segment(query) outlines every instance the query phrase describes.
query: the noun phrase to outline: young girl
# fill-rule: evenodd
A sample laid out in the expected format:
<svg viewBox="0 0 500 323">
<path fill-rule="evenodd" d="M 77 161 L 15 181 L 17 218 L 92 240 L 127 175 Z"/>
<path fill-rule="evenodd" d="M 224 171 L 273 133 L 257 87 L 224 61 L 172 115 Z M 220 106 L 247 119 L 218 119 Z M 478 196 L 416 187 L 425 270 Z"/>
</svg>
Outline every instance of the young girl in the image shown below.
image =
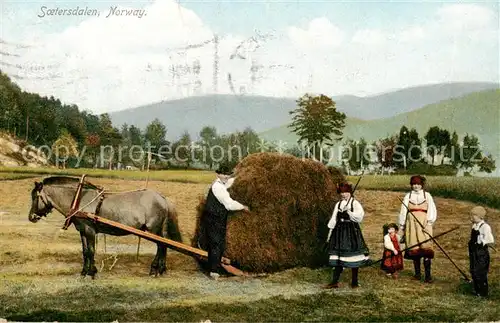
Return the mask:
<svg viewBox="0 0 500 323">
<path fill-rule="evenodd" d="M 490 258 L 488 249 L 488 245 L 494 243 L 494 239 L 492 233 L 491 228 L 484 220 L 487 211 L 481 206 L 477 206 L 472 209 L 470 213 L 470 217 L 472 224 L 471 237 L 469 243 L 470 272 L 472 277 L 475 292 L 477 296 L 488 297 L 488 282 L 487 275 L 489 270 Z"/>
<path fill-rule="evenodd" d="M 364 211 L 360 203 L 352 197 L 352 186 L 347 183 L 341 183 L 336 191 L 341 195 L 341 201 L 336 204 L 331 218 L 328 224 L 330 230 L 329 239 L 329 265 L 335 268 L 333 273 L 332 282 L 324 288 L 339 288 L 338 282 L 344 267 L 352 269 L 352 274 L 351 287 L 355 288 L 359 287 L 358 278 L 358 268 L 370 264 L 369 254 L 369 250 L 364 240 L 359 224 L 363 219 L 364 215 Z"/>
<path fill-rule="evenodd" d="M 389 224 L 385 224 L 383 228 L 384 232 L 384 246 L 383 259 L 381 265 L 381 269 L 386 272 L 387 277 L 397 279 L 398 277 L 398 271 L 403 270 L 403 257 L 401 253 L 400 244 L 399 246 L 400 237 L 397 233 L 399 227 L 394 223 Z"/>
<path fill-rule="evenodd" d="M 410 177 L 411 192 L 406 194 L 404 198 L 399 217 L 399 223 L 400 227 L 404 233 L 404 239 L 407 246 L 415 246 L 405 252 L 404 258 L 413 260 L 415 271 L 414 279 L 421 281 L 421 260 L 423 257 L 423 261 L 425 272 L 425 283 L 432 283 L 431 267 L 431 263 L 434 256 L 433 244 L 431 240 L 421 244 L 422 241 L 429 240 L 433 233 L 433 227 L 437 217 L 437 210 L 433 198 L 429 192 L 425 191 L 425 178 L 419 175 Z"/>
</svg>

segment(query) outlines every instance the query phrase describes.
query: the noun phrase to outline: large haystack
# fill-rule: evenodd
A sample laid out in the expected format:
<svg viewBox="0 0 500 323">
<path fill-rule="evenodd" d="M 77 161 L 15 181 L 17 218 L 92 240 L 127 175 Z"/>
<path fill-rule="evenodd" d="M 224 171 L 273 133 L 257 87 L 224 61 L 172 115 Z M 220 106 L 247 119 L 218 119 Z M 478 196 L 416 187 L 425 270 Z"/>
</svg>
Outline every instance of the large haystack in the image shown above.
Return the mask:
<svg viewBox="0 0 500 323">
<path fill-rule="evenodd" d="M 310 160 L 304 160 L 288 155 L 273 153 L 261 153 L 250 155 L 239 163 L 235 169 L 236 179 L 235 183 L 229 190 L 233 198 L 250 207 L 250 213 L 232 212 L 228 220 L 226 250 L 224 255 L 237 264 L 241 269 L 251 272 L 272 272 L 299 266 L 315 267 L 327 264 L 327 255 L 323 247 L 328 233 L 327 224 L 337 200 L 336 186 L 343 178 L 342 173 L 330 170 L 320 163 Z M 199 237 L 200 216 L 204 205 L 203 197 L 198 208 L 197 228 L 192 246 L 205 246 L 204 237 Z"/>
</svg>

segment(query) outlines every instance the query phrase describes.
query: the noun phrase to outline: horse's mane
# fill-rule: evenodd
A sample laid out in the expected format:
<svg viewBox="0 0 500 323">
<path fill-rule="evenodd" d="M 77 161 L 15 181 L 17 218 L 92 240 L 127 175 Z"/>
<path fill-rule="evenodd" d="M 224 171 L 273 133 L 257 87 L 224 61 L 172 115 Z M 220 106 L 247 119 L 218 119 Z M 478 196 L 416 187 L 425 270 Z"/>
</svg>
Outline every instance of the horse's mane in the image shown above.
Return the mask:
<svg viewBox="0 0 500 323">
<path fill-rule="evenodd" d="M 58 185 L 71 184 L 75 184 L 79 183 L 80 179 L 79 177 L 63 176 L 50 176 L 43 179 L 42 182 L 43 185 Z M 101 188 L 87 181 L 84 181 L 84 183 L 83 188 L 88 189 L 93 189 L 100 190 Z"/>
</svg>

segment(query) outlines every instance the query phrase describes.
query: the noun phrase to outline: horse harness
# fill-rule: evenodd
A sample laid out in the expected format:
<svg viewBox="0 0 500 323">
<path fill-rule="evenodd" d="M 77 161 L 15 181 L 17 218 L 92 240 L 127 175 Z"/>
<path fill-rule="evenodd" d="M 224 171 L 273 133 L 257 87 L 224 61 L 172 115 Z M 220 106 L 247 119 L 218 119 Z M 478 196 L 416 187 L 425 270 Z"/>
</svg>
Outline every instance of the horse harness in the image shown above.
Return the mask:
<svg viewBox="0 0 500 323">
<path fill-rule="evenodd" d="M 73 217 L 75 217 L 88 218 L 86 214 L 79 209 L 74 209 L 78 207 L 75 207 L 70 210 L 69 214 L 66 218 L 64 225 L 62 229 L 67 230 L 70 225 L 71 225 L 73 221 Z M 104 189 L 100 188 L 98 192 L 98 202 L 94 213 L 95 215 L 99 215 L 105 196 Z M 75 194 L 74 200 L 73 204 L 78 206 L 80 204 L 81 196 L 81 189 L 80 186 L 77 190 Z M 93 202 L 93 200 L 89 203 Z"/>
<path fill-rule="evenodd" d="M 42 191 L 42 188 L 39 189 L 38 188 L 36 192 L 37 196 L 37 208 L 40 199 L 44 205 L 45 206 L 44 211 L 46 211 L 46 214 L 44 214 L 44 216 L 47 214 L 50 213 L 53 208 L 53 206 L 51 202 L 47 199 L 45 195 Z M 39 214 L 36 215 L 40 216 Z"/>
</svg>

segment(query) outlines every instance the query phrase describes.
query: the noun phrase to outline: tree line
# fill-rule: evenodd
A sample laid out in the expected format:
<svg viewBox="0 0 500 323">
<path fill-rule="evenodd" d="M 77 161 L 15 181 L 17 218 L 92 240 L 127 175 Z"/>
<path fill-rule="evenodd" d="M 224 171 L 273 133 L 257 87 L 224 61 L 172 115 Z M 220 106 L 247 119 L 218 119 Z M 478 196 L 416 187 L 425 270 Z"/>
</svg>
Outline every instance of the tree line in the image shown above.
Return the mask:
<svg viewBox="0 0 500 323">
<path fill-rule="evenodd" d="M 359 141 L 347 140 L 344 145 L 348 148 L 344 151 L 345 160 L 343 166 L 353 171 L 365 170 L 371 166 L 378 167 L 381 171 L 386 170 L 414 170 L 418 172 L 428 172 L 432 174 L 439 174 L 440 170 L 444 174 L 452 174 L 461 169 L 469 173 L 476 169 L 481 172 L 491 173 L 496 169 L 495 162 L 491 154 L 485 155 L 482 151 L 478 137 L 472 134 L 465 134 L 460 141 L 455 130 L 452 134 L 446 129 L 441 129 L 436 126 L 431 126 L 421 139 L 415 129 L 409 130 L 406 126 L 402 126 L 398 134 L 371 142 L 375 154 L 359 154 L 367 151 L 368 144 L 363 137 Z"/>
<path fill-rule="evenodd" d="M 291 154 L 306 156 L 322 161 L 328 161 L 330 151 L 322 148 L 337 144 L 342 141 L 343 150 L 341 154 L 341 166 L 345 169 L 354 171 L 365 170 L 372 166 L 381 170 L 423 169 L 427 171 L 435 165 L 435 158 L 441 157 L 440 166 L 449 165 L 453 170 L 462 169 L 469 173 L 475 169 L 484 172 L 490 173 L 496 169 L 495 162 L 491 154 L 483 155 L 478 137 L 472 134 L 465 134 L 461 141 L 456 131 L 451 132 L 447 129 L 442 129 L 437 126 L 431 126 L 422 138 L 415 128 L 408 129 L 404 124 L 397 134 L 368 143 L 363 137 L 359 140 L 343 139 L 346 115 L 336 110 L 336 102 L 324 95 L 314 95 L 306 94 L 297 100 L 297 108 L 290 112 L 293 122 L 288 126 L 299 138 L 300 145 L 291 150 Z M 432 167 L 421 167 L 428 164 Z M 427 155 L 431 161 L 426 160 Z"/>
<path fill-rule="evenodd" d="M 215 127 L 207 126 L 200 130 L 198 140 L 193 140 L 188 132 L 183 133 L 178 140 L 171 142 L 167 140 L 167 127 L 158 118 L 149 123 L 144 130 L 132 125 L 123 124 L 120 129 L 113 125 L 109 114 L 105 113 L 97 115 L 81 109 L 75 104 L 64 104 L 58 99 L 24 91 L 4 73 L 0 71 L 0 130 L 9 133 L 27 144 L 37 147 L 47 147 L 51 149 L 51 162 L 62 167 L 72 166 L 85 167 L 114 168 L 124 165 L 130 165 L 144 169 L 149 162 L 152 168 L 184 167 L 203 166 L 212 168 L 219 162 L 237 163 L 237 159 L 258 151 L 259 138 L 255 131 L 250 128 L 227 134 L 219 134 Z M 206 151 L 216 146 L 211 153 Z M 236 151 L 235 146 L 241 147 L 240 151 Z M 131 147 L 139 148 L 131 151 Z"/>
<path fill-rule="evenodd" d="M 114 168 L 126 165 L 144 169 L 148 165 L 152 168 L 165 168 L 180 167 L 184 168 L 201 167 L 213 168 L 219 163 L 223 162 L 235 165 L 242 158 L 249 154 L 264 151 L 277 151 L 328 162 L 331 152 L 322 148 L 343 142 L 342 167 L 354 171 L 377 166 L 381 169 L 409 169 L 423 163 L 422 154 L 430 156 L 432 166 L 439 155 L 442 164 L 447 163 L 456 169 L 460 168 L 469 171 L 476 167 L 481 171 L 492 172 L 495 168 L 495 162 L 491 155 L 483 156 L 478 137 L 467 133 L 460 141 L 456 132 L 434 126 L 430 128 L 422 138 L 416 130 L 402 126 L 398 134 L 377 140 L 368 144 L 365 139 L 353 140 L 343 138 L 346 115 L 338 111 L 335 103 L 329 96 L 306 94 L 296 100 L 298 106 L 290 113 L 292 121 L 288 128 L 300 138 L 297 144 L 289 147 L 263 141 L 253 129 L 249 128 L 227 134 L 219 134 L 215 127 L 207 125 L 200 130 L 196 140 L 186 131 L 174 142 L 167 141 L 167 127 L 158 119 L 153 120 L 144 129 L 125 124 L 119 128 L 115 127 L 107 113 L 97 115 L 87 111 L 82 111 L 74 104 L 64 104 L 58 99 L 24 91 L 0 71 L 0 128 L 36 147 L 44 146 L 52 148 L 51 161 L 62 167 L 68 166 Z M 372 154 L 364 153 L 369 145 L 376 148 Z"/>
</svg>

